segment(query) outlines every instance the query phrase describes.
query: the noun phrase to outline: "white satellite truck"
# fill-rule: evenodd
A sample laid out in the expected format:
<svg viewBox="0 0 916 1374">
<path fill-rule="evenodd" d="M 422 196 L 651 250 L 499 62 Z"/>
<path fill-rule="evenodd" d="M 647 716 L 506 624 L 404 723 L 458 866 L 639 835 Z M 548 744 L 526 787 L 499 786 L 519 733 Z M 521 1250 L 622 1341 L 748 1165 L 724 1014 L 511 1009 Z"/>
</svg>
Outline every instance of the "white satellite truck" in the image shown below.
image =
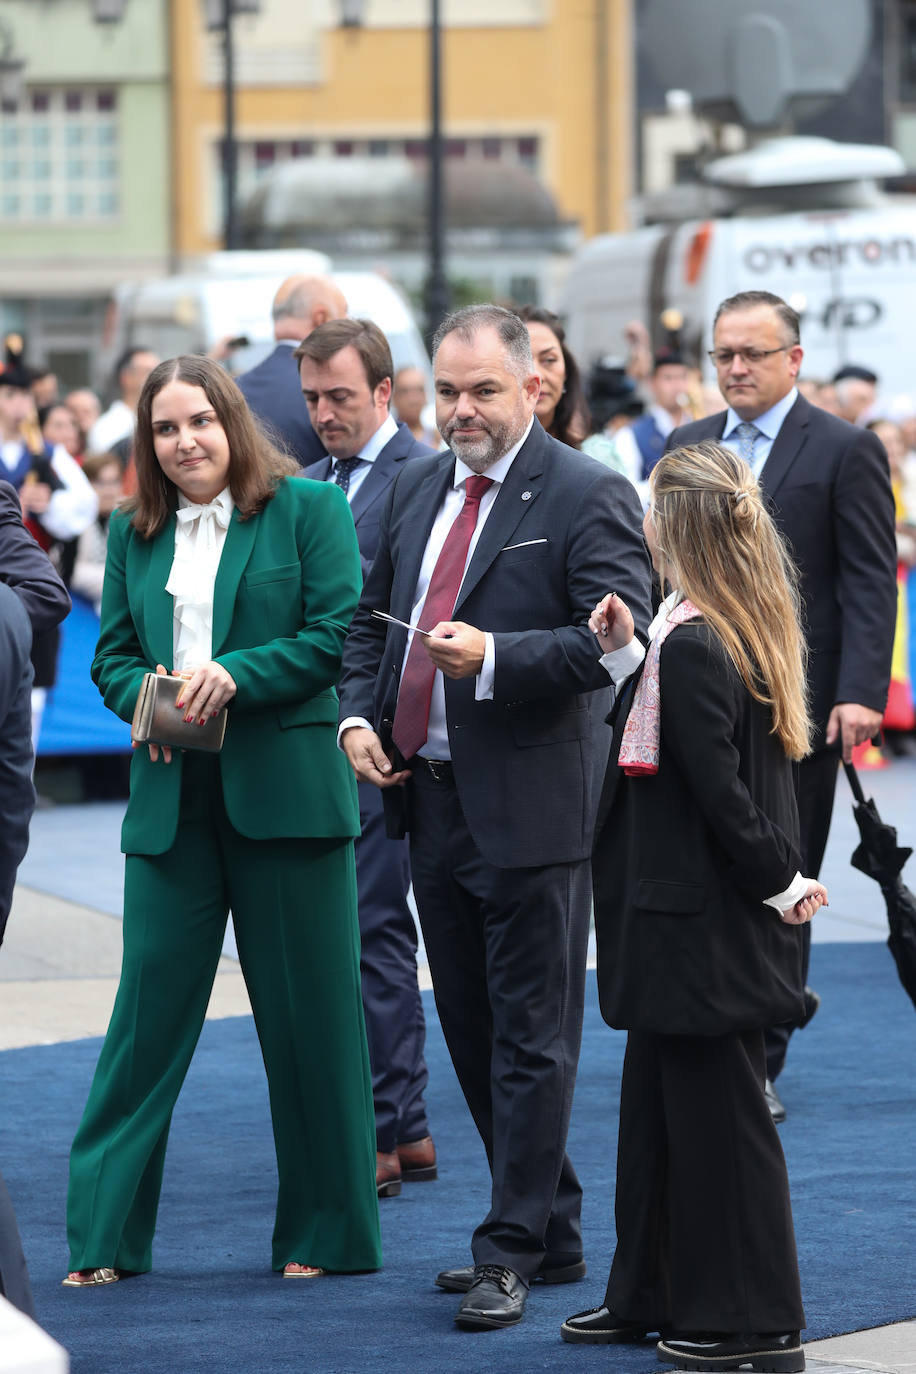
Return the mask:
<svg viewBox="0 0 916 1374">
<path fill-rule="evenodd" d="M 138 283 L 124 283 L 115 288 L 106 325 L 102 365 L 110 372 L 116 358 L 129 346 L 147 347 L 165 359 L 183 353 L 205 353 L 222 340 L 234 340 L 227 363 L 236 375 L 253 367 L 274 348 L 271 307 L 276 288 L 290 275 L 329 275 L 344 293 L 350 316 L 372 319 L 386 335 L 391 346 L 395 370 L 406 365 L 418 366 L 430 378 L 429 358 L 409 305 L 401 291 L 381 274 L 369 271 L 335 271 L 327 255 L 309 250 L 226 251 L 206 256 L 195 270 Z"/>
<path fill-rule="evenodd" d="M 598 356 L 624 353 L 623 327 L 634 318 L 645 322 L 656 345 L 664 339 L 663 312 L 674 309 L 684 320 L 678 335 L 682 349 L 700 362 L 707 377 L 715 376 L 705 351 L 711 347 L 711 324 L 718 302 L 740 291 L 762 288 L 786 299 L 802 315 L 803 375 L 826 380 L 846 363 L 864 364 L 879 374 L 883 395 L 916 391 L 912 348 L 916 315 L 916 198 L 888 195 L 877 184 L 906 170 L 901 158 L 892 148 L 844 144 L 818 138 L 787 137 L 770 140 L 749 151 L 717 159 L 705 169 L 710 216 L 656 224 L 628 233 L 598 236 L 581 247 L 572 260 L 560 303 L 570 347 L 586 369 Z"/>
</svg>

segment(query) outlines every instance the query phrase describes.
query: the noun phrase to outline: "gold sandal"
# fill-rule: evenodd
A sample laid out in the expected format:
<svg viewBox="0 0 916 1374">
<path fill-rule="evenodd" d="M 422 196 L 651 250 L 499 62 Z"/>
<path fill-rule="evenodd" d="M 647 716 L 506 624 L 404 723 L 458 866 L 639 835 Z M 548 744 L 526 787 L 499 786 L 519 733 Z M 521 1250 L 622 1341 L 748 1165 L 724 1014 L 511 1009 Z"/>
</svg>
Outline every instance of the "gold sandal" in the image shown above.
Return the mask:
<svg viewBox="0 0 916 1374">
<path fill-rule="evenodd" d="M 116 1282 L 121 1278 L 120 1270 L 110 1267 L 99 1267 L 99 1268 L 71 1271 L 62 1282 L 62 1286 L 71 1286 L 76 1287 L 105 1285 Z"/>
<path fill-rule="evenodd" d="M 283 1278 L 312 1278 L 322 1276 L 327 1272 L 322 1268 L 308 1265 L 297 1262 L 289 1262 L 284 1266 L 283 1273 Z"/>
</svg>

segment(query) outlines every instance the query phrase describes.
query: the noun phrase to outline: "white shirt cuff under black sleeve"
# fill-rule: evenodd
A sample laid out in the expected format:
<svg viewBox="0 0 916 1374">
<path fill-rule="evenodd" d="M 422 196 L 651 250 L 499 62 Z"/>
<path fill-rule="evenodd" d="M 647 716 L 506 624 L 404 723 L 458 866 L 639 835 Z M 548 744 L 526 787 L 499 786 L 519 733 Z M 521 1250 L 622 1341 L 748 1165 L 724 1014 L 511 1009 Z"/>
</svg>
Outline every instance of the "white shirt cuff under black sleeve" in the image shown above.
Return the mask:
<svg viewBox="0 0 916 1374">
<path fill-rule="evenodd" d="M 635 636 L 630 642 L 619 649 L 611 651 L 601 656 L 600 661 L 602 665 L 612 679 L 615 689 L 638 669 L 645 656 L 645 650 L 641 642 Z"/>
<path fill-rule="evenodd" d="M 770 905 L 780 913 L 792 907 L 806 895 L 809 880 L 798 871 L 790 886 L 783 892 L 765 900 L 765 904 Z"/>
</svg>

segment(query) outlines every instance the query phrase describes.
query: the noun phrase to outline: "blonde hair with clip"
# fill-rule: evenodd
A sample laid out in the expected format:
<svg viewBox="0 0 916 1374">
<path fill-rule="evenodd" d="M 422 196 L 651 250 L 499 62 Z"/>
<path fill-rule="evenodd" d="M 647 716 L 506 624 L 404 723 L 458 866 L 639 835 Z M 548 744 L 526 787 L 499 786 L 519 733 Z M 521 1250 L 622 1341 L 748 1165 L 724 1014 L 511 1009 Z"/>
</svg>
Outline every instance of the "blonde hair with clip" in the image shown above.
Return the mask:
<svg viewBox="0 0 916 1374">
<path fill-rule="evenodd" d="M 650 487 L 663 584 L 666 579 L 701 610 L 708 625 L 718 637 L 751 695 L 772 710 L 773 728 L 789 757 L 798 760 L 810 751 L 811 725 L 805 694 L 806 651 L 801 626 L 796 570 L 761 497 L 760 489 L 747 464 L 720 444 L 706 441 L 666 453 L 651 472 Z"/>
</svg>

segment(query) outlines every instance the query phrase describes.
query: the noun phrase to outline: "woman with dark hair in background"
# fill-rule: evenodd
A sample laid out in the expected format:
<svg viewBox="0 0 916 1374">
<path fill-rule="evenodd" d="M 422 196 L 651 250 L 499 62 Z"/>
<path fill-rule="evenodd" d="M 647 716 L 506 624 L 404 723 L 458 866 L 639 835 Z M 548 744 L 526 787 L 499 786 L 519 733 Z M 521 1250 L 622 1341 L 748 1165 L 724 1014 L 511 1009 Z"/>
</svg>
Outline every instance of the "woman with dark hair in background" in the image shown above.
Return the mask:
<svg viewBox="0 0 916 1374">
<path fill-rule="evenodd" d="M 361 588 L 359 554 L 347 500 L 338 486 L 295 478 L 295 465 L 274 450 L 254 423 L 240 390 L 221 367 L 206 358 L 184 356 L 156 366 L 139 397 L 136 436 L 137 496 L 111 518 L 99 638 L 92 674 L 109 708 L 130 721 L 145 673 L 169 671 L 185 679 L 177 704 L 184 722 L 201 725 L 227 705 L 230 716 L 221 753 L 139 746 L 134 752 L 122 844 L 126 854 L 122 974 L 115 1007 L 71 1157 L 68 1221 L 71 1263 L 67 1286 L 98 1285 L 149 1269 L 170 1117 L 204 1020 L 230 909 L 268 1077 L 279 1177 L 272 1263 L 289 1278 L 374 1269 L 381 1263 L 375 1178 L 374 1116 L 361 999 L 353 840 L 359 825 L 355 783 L 336 741 L 337 681 L 343 639 Z"/>
<path fill-rule="evenodd" d="M 826 889 L 799 873 L 799 827 L 791 764 L 809 751 L 811 727 L 805 701 L 804 652 L 794 571 L 748 465 L 718 444 L 706 442 L 672 451 L 652 469 L 645 534 L 661 584 L 672 587 L 651 627 L 648 652 L 634 639 L 631 613 L 613 592 L 600 602 L 590 620 L 605 666 L 622 692 L 595 838 L 593 863 L 600 1005 L 606 1022 L 628 1033 L 621 1088 L 616 1197 L 617 1244 L 603 1306 L 568 1317 L 560 1332 L 571 1343 L 627 1343 L 659 1331 L 658 1357 L 682 1369 L 801 1371 L 806 1366 L 799 1333 L 805 1325 L 785 1162 L 765 1096 L 764 1027 L 801 1016 L 804 1006 L 801 927 L 827 899 Z M 625 681 L 639 671 L 635 692 Z"/>
<path fill-rule="evenodd" d="M 565 331 L 557 316 L 545 308 L 526 304 L 515 311 L 528 327 L 535 367 L 541 377 L 541 389 L 535 413 L 547 433 L 571 447 L 578 448 L 589 431 L 588 410 L 577 362 L 565 343 Z"/>
</svg>

